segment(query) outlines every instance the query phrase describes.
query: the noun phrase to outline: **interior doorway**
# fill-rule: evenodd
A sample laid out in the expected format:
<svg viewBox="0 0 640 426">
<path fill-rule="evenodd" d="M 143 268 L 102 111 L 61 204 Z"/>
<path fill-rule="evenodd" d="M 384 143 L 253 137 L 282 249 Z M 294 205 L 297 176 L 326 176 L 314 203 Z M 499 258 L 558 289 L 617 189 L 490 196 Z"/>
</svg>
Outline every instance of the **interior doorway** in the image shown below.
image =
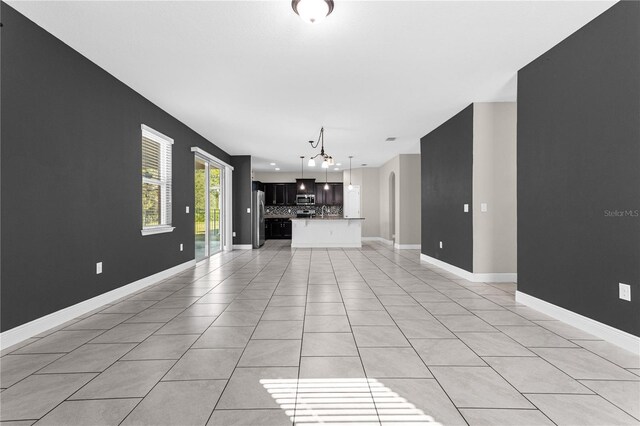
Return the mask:
<svg viewBox="0 0 640 426">
<path fill-rule="evenodd" d="M 223 247 L 223 209 L 224 167 L 210 160 L 195 154 L 194 173 L 195 200 L 194 205 L 195 227 L 195 256 L 197 262 L 221 251 Z"/>
</svg>

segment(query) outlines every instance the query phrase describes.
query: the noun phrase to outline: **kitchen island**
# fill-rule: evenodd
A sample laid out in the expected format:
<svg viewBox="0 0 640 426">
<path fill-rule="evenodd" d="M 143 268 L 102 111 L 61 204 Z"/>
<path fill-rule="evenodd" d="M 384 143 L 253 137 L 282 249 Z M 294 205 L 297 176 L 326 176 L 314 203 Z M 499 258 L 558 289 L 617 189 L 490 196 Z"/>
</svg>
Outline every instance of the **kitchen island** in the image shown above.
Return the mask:
<svg viewBox="0 0 640 426">
<path fill-rule="evenodd" d="M 362 226 L 362 222 L 365 218 L 346 218 L 342 217 L 326 216 L 327 217 L 301 218 L 291 218 L 292 226 L 292 248 L 361 248 Z"/>
</svg>

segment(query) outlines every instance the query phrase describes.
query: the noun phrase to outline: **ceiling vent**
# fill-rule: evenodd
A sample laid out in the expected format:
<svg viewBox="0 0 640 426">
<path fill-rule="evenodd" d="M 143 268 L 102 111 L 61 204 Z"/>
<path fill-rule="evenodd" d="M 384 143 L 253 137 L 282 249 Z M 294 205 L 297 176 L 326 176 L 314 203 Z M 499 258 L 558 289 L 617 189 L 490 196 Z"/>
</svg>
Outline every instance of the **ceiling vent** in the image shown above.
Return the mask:
<svg viewBox="0 0 640 426">
<path fill-rule="evenodd" d="M 388 137 L 387 139 L 386 137 L 386 142 L 391 142 L 396 141 L 397 138 L 395 137 Z"/>
</svg>

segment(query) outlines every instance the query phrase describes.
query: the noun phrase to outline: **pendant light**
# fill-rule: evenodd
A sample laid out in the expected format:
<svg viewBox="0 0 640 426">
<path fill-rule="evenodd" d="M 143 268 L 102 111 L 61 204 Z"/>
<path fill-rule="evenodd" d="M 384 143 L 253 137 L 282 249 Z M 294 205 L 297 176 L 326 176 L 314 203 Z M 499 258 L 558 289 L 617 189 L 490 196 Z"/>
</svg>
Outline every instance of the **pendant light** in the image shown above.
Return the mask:
<svg viewBox="0 0 640 426">
<path fill-rule="evenodd" d="M 333 10 L 334 6 L 334 0 L 292 0 L 292 7 L 295 13 L 299 15 L 302 20 L 309 23 L 315 23 L 320 21 L 330 14 Z"/>
<path fill-rule="evenodd" d="M 304 177 L 304 167 L 303 169 L 304 163 L 304 156 L 300 156 L 301 160 L 301 175 L 302 175 L 301 179 L 301 183 L 299 189 L 301 190 L 305 190 L 305 186 L 303 181 Z"/>
<path fill-rule="evenodd" d="M 325 169 L 325 179 L 324 190 L 329 190 L 329 186 L 327 180 L 328 182 L 328 169 Z"/>
<path fill-rule="evenodd" d="M 353 188 L 353 186 L 351 182 L 352 170 L 352 160 L 353 156 L 349 156 L 350 163 L 349 172 L 349 178 L 350 176 L 349 182 L 348 189 L 350 192 Z"/>
</svg>

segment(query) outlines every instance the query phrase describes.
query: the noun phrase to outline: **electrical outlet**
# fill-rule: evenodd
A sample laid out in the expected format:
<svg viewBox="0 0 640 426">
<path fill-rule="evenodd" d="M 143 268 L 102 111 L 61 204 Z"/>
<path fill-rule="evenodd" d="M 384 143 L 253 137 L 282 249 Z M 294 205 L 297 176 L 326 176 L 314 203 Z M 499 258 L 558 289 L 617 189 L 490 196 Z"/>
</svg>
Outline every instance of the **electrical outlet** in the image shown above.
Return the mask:
<svg viewBox="0 0 640 426">
<path fill-rule="evenodd" d="M 488 208 L 487 203 L 481 203 L 481 212 L 487 212 Z"/>
<path fill-rule="evenodd" d="M 631 301 L 631 289 L 630 285 L 622 283 L 619 283 L 619 298 L 623 300 L 630 301 Z"/>
<path fill-rule="evenodd" d="M 182 252 L 184 248 L 182 242 L 180 245 L 180 251 Z"/>
<path fill-rule="evenodd" d="M 469 204 L 464 204 L 464 210 L 465 214 L 467 212 L 469 212 Z"/>
<path fill-rule="evenodd" d="M 185 213 L 189 213 L 190 212 L 190 208 L 191 207 L 187 206 L 185 208 Z"/>
<path fill-rule="evenodd" d="M 96 265 L 96 274 L 101 274 L 102 272 L 102 262 L 97 262 Z"/>
<path fill-rule="evenodd" d="M 443 247 L 443 243 L 441 240 L 439 243 L 439 248 L 442 249 Z"/>
</svg>

